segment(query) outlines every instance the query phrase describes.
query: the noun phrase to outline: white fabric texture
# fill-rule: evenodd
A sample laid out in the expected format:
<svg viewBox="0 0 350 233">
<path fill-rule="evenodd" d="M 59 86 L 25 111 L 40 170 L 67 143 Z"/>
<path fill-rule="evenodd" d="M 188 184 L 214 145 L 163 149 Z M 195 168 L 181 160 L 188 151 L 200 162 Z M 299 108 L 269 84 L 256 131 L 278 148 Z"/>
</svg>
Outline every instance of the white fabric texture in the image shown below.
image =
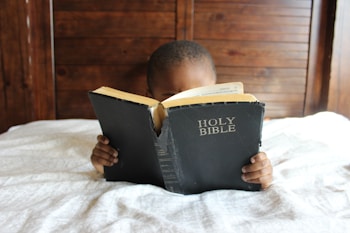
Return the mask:
<svg viewBox="0 0 350 233">
<path fill-rule="evenodd" d="M 175 194 L 151 185 L 141 185 L 124 182 L 106 182 L 94 169 L 90 162 L 90 154 L 100 130 L 97 120 L 78 119 L 39 121 L 17 126 L 0 135 L 0 231 L 5 233 L 20 232 L 173 232 L 302 232 L 350 232 L 350 160 L 349 143 L 350 121 L 341 115 L 330 112 L 322 112 L 308 117 L 277 119 L 264 122 L 262 146 L 261 150 L 267 153 L 274 167 L 274 182 L 266 191 L 254 192 L 231 190 L 218 190 L 195 195 L 185 195 Z"/>
</svg>

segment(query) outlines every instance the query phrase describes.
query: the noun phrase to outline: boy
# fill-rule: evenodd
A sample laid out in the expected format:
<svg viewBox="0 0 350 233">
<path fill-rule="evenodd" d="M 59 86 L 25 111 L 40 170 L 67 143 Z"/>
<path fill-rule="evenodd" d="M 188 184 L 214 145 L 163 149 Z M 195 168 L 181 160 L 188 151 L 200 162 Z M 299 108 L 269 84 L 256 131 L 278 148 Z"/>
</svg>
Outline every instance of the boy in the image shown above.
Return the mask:
<svg viewBox="0 0 350 233">
<path fill-rule="evenodd" d="M 147 73 L 148 96 L 161 101 L 175 94 L 192 88 L 214 84 L 216 83 L 216 72 L 214 63 L 210 54 L 204 47 L 192 41 L 174 41 L 163 45 L 156 50 L 151 56 L 149 61 Z M 263 189 L 269 187 L 272 181 L 272 167 L 270 161 L 264 152 L 259 152 L 250 159 L 252 163 L 242 167 L 242 179 L 247 182 L 254 183 L 260 183 Z M 99 134 L 97 138 L 98 142 L 92 152 L 91 161 L 97 171 L 104 173 L 103 166 L 111 166 L 118 162 L 118 152 L 110 146 L 108 138 Z"/>
</svg>

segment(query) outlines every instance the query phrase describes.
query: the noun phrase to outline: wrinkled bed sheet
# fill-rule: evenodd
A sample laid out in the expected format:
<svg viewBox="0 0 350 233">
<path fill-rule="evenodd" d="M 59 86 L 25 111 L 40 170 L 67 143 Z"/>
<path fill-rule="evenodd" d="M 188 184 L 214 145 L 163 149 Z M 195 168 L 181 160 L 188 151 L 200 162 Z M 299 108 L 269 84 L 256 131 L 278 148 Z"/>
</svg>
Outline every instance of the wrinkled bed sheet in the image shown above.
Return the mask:
<svg viewBox="0 0 350 233">
<path fill-rule="evenodd" d="M 96 142 L 96 135 L 101 132 L 97 120 L 78 119 L 39 121 L 13 127 L 7 132 L 0 135 L 0 232 L 61 232 L 211 232 L 328 232 L 337 233 L 350 232 L 350 121 L 343 116 L 330 112 L 322 112 L 317 114 L 301 118 L 288 118 L 265 121 L 263 129 L 262 151 L 267 153 L 274 167 L 274 181 L 269 189 L 259 192 L 251 192 L 232 190 L 218 190 L 195 195 L 185 195 L 175 194 L 151 185 L 140 185 L 124 182 L 106 182 L 94 169 L 90 162 L 90 153 Z"/>
</svg>

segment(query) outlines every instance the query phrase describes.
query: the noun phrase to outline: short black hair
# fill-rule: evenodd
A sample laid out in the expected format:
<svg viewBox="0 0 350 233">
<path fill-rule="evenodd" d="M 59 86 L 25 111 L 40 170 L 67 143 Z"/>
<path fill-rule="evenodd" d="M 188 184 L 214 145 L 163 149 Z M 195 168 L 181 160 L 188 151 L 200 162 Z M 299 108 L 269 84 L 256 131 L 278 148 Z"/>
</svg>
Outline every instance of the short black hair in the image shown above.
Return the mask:
<svg viewBox="0 0 350 233">
<path fill-rule="evenodd" d="M 186 60 L 193 62 L 202 61 L 209 61 L 209 62 L 216 78 L 216 71 L 214 62 L 211 55 L 207 49 L 198 43 L 193 41 L 185 40 L 176 40 L 162 45 L 157 49 L 153 52 L 148 62 L 147 75 L 147 82 L 148 88 L 152 89 L 152 82 L 154 78 L 155 73 L 169 69 L 175 66 L 180 64 Z"/>
</svg>

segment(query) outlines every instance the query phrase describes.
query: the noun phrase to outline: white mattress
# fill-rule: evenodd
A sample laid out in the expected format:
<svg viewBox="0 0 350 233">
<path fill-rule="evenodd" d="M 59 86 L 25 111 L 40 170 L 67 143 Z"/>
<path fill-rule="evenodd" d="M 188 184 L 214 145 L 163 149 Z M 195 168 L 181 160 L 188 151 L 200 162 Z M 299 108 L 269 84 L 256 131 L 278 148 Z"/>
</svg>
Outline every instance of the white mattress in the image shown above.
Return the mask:
<svg viewBox="0 0 350 233">
<path fill-rule="evenodd" d="M 106 182 L 94 169 L 90 162 L 90 153 L 96 142 L 96 135 L 101 132 L 97 120 L 72 119 L 66 120 L 38 121 L 14 127 L 0 136 L 0 232 L 159 232 L 299 232 L 350 232 L 350 158 L 349 145 L 350 121 L 343 116 L 330 112 L 323 112 L 303 118 L 292 118 L 264 121 L 262 148 L 268 155 L 274 167 L 274 180 L 272 185 L 267 191 L 253 192 L 230 190 L 218 190 L 195 195 L 185 195 L 175 194 L 151 185 L 140 185 L 124 182 Z"/>
</svg>

